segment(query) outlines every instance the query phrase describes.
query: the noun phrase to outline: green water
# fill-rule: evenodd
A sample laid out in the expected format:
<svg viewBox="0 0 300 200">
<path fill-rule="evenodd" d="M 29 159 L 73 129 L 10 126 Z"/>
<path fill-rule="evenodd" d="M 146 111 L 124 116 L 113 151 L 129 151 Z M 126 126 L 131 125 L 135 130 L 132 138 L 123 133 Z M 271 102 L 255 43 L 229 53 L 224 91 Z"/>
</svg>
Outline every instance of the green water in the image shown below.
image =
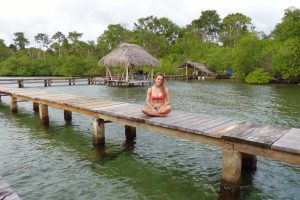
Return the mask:
<svg viewBox="0 0 300 200">
<path fill-rule="evenodd" d="M 33 200 L 38 199 L 159 199 L 220 199 L 219 195 L 221 166 L 221 149 L 199 143 L 171 137 L 139 129 L 137 131 L 137 138 L 134 144 L 125 143 L 124 129 L 122 125 L 111 123 L 106 125 L 106 144 L 104 148 L 93 148 L 90 128 L 91 118 L 73 113 L 73 124 L 65 125 L 62 111 L 50 107 L 50 127 L 46 129 L 40 126 L 39 118 L 32 110 L 32 104 L 24 102 L 18 103 L 18 115 L 10 114 L 7 97 L 3 97 L 0 106 L 0 173 L 19 195 L 23 199 Z M 173 109 L 206 113 L 222 116 L 228 116 L 234 119 L 243 120 L 285 127 L 295 127 L 300 128 L 300 85 L 249 85 L 228 81 L 193 81 L 189 82 L 171 81 L 167 84 L 170 90 Z M 299 199 L 300 193 L 300 167 L 258 157 L 257 169 L 253 174 L 243 177 L 240 190 L 237 199 Z M 96 85 L 76 85 L 78 86 L 34 87 L 50 92 L 73 94 L 92 97 L 102 97 L 113 100 L 143 104 L 147 87 L 125 88 L 115 88 Z"/>
</svg>

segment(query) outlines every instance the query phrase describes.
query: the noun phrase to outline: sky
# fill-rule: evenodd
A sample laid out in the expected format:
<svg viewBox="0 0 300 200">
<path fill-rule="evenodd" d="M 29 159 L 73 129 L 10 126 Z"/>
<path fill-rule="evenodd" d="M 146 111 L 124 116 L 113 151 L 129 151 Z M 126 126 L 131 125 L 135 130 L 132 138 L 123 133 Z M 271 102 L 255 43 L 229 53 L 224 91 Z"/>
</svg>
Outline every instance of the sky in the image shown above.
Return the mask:
<svg viewBox="0 0 300 200">
<path fill-rule="evenodd" d="M 133 25 L 138 19 L 152 15 L 159 17 L 166 17 L 181 27 L 191 23 L 191 21 L 200 17 L 201 11 L 210 10 L 216 10 L 222 19 L 229 14 L 239 12 L 251 18 L 253 24 L 257 31 L 263 31 L 268 34 L 274 29 L 276 24 L 280 23 L 284 14 L 284 10 L 290 7 L 300 8 L 300 0 L 104 0 L 7 0 L 0 0 L 0 39 L 3 39 L 7 45 L 13 43 L 14 32 L 24 32 L 25 37 L 29 39 L 31 46 L 35 46 L 34 36 L 39 33 L 45 33 L 52 37 L 58 30 L 67 36 L 69 32 L 76 31 L 83 34 L 81 39 L 85 41 L 92 40 L 97 41 L 97 39 L 106 29 L 109 24 L 121 24 L 131 30 Z"/>
</svg>

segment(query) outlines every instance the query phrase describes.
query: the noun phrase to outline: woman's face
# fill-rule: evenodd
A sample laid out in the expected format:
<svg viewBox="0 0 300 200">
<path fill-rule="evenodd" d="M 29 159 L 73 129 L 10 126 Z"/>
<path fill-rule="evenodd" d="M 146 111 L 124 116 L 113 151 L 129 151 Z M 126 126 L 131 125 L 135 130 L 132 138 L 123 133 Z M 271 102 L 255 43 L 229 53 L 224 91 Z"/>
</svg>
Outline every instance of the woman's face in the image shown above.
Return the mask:
<svg viewBox="0 0 300 200">
<path fill-rule="evenodd" d="M 159 75 L 156 77 L 155 83 L 157 86 L 161 86 L 163 82 L 164 79 L 163 76 Z"/>
</svg>

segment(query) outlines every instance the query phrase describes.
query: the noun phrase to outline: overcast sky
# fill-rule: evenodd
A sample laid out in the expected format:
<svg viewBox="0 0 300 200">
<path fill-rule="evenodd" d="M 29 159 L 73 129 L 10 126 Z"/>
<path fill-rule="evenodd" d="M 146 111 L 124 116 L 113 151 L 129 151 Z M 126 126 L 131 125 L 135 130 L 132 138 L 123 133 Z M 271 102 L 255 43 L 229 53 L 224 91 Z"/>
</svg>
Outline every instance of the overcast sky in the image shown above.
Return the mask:
<svg viewBox="0 0 300 200">
<path fill-rule="evenodd" d="M 66 35 L 72 31 L 83 33 L 82 41 L 95 40 L 102 34 L 109 24 L 115 24 L 120 23 L 126 26 L 130 29 L 139 18 L 146 17 L 152 15 L 159 17 L 167 17 L 175 23 L 182 27 L 188 24 L 193 20 L 199 18 L 201 11 L 212 9 L 216 10 L 220 16 L 222 18 L 231 13 L 239 12 L 251 18 L 254 25 L 257 31 L 263 31 L 268 34 L 274 28 L 276 24 L 280 22 L 286 8 L 293 7 L 300 8 L 300 0 L 0 0 L 0 39 L 3 39 L 7 45 L 11 44 L 14 37 L 13 33 L 18 32 L 25 32 L 25 37 L 29 39 L 32 45 L 34 45 L 34 36 L 38 33 L 46 33 L 51 37 L 55 32 L 60 31 Z"/>
</svg>

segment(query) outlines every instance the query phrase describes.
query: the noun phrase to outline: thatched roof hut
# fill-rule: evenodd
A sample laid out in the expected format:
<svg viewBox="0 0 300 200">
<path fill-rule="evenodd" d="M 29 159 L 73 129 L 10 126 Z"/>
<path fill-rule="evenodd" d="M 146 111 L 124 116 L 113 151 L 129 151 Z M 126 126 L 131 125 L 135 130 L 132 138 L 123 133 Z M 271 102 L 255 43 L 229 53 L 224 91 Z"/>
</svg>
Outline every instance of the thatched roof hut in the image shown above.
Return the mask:
<svg viewBox="0 0 300 200">
<path fill-rule="evenodd" d="M 155 67 L 160 66 L 160 62 L 154 57 L 148 53 L 141 47 L 135 44 L 134 44 L 123 43 L 119 44 L 117 48 L 113 50 L 108 54 L 100 59 L 99 64 L 106 67 L 109 72 L 109 67 L 115 67 L 124 66 L 126 69 L 126 81 L 128 81 L 128 74 L 129 68 L 133 69 L 133 67 L 139 67 L 146 66 Z"/>
<path fill-rule="evenodd" d="M 179 68 L 178 66 L 177 69 L 185 69 L 186 71 L 186 76 L 187 74 L 187 69 L 189 68 L 193 68 L 194 70 L 197 69 L 201 72 L 204 73 L 209 76 L 215 76 L 215 73 L 206 68 L 207 67 L 203 64 L 189 61 L 184 62 L 181 66 L 180 64 Z"/>
</svg>

